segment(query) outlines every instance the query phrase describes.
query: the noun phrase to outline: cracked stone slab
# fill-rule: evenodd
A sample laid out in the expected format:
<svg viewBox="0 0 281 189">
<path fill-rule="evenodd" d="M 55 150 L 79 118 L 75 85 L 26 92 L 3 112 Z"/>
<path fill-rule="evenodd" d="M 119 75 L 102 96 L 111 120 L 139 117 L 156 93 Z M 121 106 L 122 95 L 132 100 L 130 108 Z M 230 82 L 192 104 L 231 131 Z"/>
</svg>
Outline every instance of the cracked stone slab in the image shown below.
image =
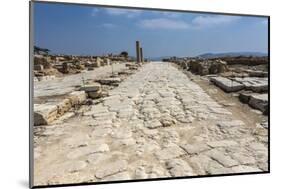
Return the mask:
<svg viewBox="0 0 281 189">
<path fill-rule="evenodd" d="M 237 166 L 232 167 L 232 170 L 236 173 L 246 173 L 257 172 L 261 172 L 264 171 L 256 167 L 254 167 L 243 165 L 239 165 Z"/>
<path fill-rule="evenodd" d="M 66 171 L 69 172 L 76 172 L 82 170 L 86 168 L 87 164 L 85 161 L 75 161 L 71 162 L 67 162 L 62 165 L 62 167 L 66 168 Z"/>
<path fill-rule="evenodd" d="M 102 179 L 106 177 L 111 176 L 113 175 L 127 170 L 127 168 L 128 164 L 126 160 L 116 160 L 118 161 L 111 162 L 104 165 L 101 165 L 97 170 L 95 174 L 96 177 L 100 179 Z"/>
<path fill-rule="evenodd" d="M 219 147 L 224 147 L 237 146 L 239 145 L 236 141 L 232 140 L 221 140 L 219 141 L 215 141 L 207 142 L 208 145 L 214 148 Z"/>
<path fill-rule="evenodd" d="M 156 157 L 160 160 L 167 160 L 179 157 L 185 154 L 185 151 L 180 148 L 181 147 L 175 146 L 170 146 L 172 147 L 168 147 L 163 149 L 159 151 L 157 151 L 154 153 Z"/>
<path fill-rule="evenodd" d="M 209 146 L 203 143 L 200 143 L 196 144 L 187 144 L 180 146 L 189 154 L 199 154 L 201 152 L 209 150 L 210 148 Z"/>
<path fill-rule="evenodd" d="M 114 138 L 121 139 L 125 139 L 130 138 L 132 137 L 132 133 L 130 129 L 128 128 L 117 128 L 119 129 L 114 129 L 111 136 Z"/>
<path fill-rule="evenodd" d="M 154 121 L 148 121 L 144 123 L 146 127 L 150 129 L 154 129 L 162 126 L 161 122 L 157 120 L 152 120 Z"/>
<path fill-rule="evenodd" d="M 181 159 L 172 159 L 174 160 L 170 160 L 166 162 L 166 166 L 172 176 L 176 177 L 181 176 L 190 176 L 194 174 L 192 169 L 190 165 L 186 162 Z"/>
<path fill-rule="evenodd" d="M 209 153 L 209 156 L 213 159 L 221 164 L 225 167 L 232 167 L 240 164 L 235 160 L 233 159 L 229 156 L 222 152 L 218 150 L 213 150 L 213 151 Z"/>
<path fill-rule="evenodd" d="M 73 150 L 69 153 L 67 155 L 68 158 L 71 159 L 76 159 L 82 156 L 84 156 L 94 153 L 100 153 L 109 151 L 109 148 L 107 144 L 96 144 L 96 145 L 84 147 L 77 148 Z"/>
<path fill-rule="evenodd" d="M 91 135 L 94 137 L 104 137 L 112 133 L 112 129 L 107 127 L 98 127 L 94 129 Z"/>
</svg>

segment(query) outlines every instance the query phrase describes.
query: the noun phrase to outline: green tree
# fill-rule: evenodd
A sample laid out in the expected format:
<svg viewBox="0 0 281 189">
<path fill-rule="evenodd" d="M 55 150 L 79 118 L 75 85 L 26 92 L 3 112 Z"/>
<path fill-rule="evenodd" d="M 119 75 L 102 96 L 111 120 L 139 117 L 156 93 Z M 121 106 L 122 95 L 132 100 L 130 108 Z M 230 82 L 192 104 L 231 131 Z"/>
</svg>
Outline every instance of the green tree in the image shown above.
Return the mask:
<svg viewBox="0 0 281 189">
<path fill-rule="evenodd" d="M 126 57 L 127 59 L 128 55 L 128 52 L 124 51 L 123 50 L 120 54 L 120 56 Z"/>
</svg>

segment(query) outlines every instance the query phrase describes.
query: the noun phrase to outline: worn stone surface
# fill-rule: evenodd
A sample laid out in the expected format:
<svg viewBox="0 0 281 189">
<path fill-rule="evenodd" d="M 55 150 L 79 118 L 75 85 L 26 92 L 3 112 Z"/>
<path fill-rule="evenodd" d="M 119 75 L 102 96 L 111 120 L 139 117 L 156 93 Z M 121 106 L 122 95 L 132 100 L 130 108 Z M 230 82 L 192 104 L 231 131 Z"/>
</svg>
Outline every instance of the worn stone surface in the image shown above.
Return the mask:
<svg viewBox="0 0 281 189">
<path fill-rule="evenodd" d="M 126 170 L 127 168 L 127 161 L 123 160 L 117 160 L 117 161 L 110 163 L 106 164 L 108 165 L 101 166 L 98 168 L 95 174 L 96 177 L 99 178 L 103 178 L 109 176 L 111 176 L 115 174 Z"/>
<path fill-rule="evenodd" d="M 192 169 L 188 163 L 181 159 L 175 159 L 167 161 L 166 165 L 171 175 L 176 177 L 183 176 L 192 176 L 194 174 Z"/>
<path fill-rule="evenodd" d="M 86 95 L 84 91 L 74 91 L 69 94 L 63 99 L 62 100 L 60 99 L 54 100 L 44 104 L 34 104 L 34 124 L 35 126 L 40 125 L 47 125 L 49 124 L 57 118 L 61 116 L 66 112 L 72 107 L 76 105 L 82 104 L 86 99 Z"/>
<path fill-rule="evenodd" d="M 108 91 L 108 96 L 102 98 L 91 105 L 84 105 L 74 111 L 74 115 L 62 122 L 52 123 L 47 126 L 35 127 L 34 145 L 36 149 L 34 166 L 35 184 L 42 185 L 53 183 L 94 182 L 119 180 L 142 179 L 179 176 L 189 176 L 246 172 L 259 172 L 268 170 L 267 137 L 267 124 L 261 123 L 257 126 L 255 121 L 232 110 L 234 106 L 224 106 L 225 102 L 215 101 L 206 91 L 175 67 L 167 63 L 148 63 L 138 68 L 136 73 L 128 77 L 117 86 Z M 71 169 L 67 168 L 67 162 L 76 162 Z"/>
<path fill-rule="evenodd" d="M 244 85 L 246 90 L 250 90 L 254 92 L 264 92 L 268 91 L 268 78 L 266 77 L 246 77 L 244 78 L 234 78 L 234 80 L 238 82 L 243 84 Z"/>
<path fill-rule="evenodd" d="M 253 95 L 251 96 L 249 101 L 249 105 L 257 109 L 262 111 L 263 112 L 267 112 L 268 110 L 268 94 L 256 94 L 258 95 Z"/>
<path fill-rule="evenodd" d="M 185 154 L 184 149 L 183 151 L 180 147 L 176 146 L 171 146 L 173 147 L 168 147 L 163 149 L 159 151 L 157 151 L 155 152 L 155 156 L 160 160 L 167 160 L 179 157 Z"/>
</svg>

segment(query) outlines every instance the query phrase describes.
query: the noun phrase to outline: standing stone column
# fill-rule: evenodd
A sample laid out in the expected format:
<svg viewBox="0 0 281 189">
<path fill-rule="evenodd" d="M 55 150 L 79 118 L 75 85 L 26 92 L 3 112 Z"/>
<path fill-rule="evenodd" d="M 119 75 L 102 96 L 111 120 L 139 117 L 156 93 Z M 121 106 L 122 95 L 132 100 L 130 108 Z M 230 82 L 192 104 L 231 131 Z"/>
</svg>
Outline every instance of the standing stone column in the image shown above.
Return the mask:
<svg viewBox="0 0 281 189">
<path fill-rule="evenodd" d="M 143 50 L 141 46 L 140 51 L 140 61 L 143 62 L 144 61 L 143 58 Z"/>
<path fill-rule="evenodd" d="M 137 63 L 140 63 L 141 62 L 140 51 L 140 45 L 139 41 L 136 41 L 136 55 Z"/>
</svg>

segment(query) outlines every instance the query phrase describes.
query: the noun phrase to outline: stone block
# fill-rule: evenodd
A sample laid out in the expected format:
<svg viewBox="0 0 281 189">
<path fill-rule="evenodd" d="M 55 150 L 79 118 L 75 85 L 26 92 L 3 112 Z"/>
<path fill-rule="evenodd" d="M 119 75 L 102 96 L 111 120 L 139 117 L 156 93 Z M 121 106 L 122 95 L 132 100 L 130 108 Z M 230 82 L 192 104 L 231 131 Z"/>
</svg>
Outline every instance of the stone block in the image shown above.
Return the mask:
<svg viewBox="0 0 281 189">
<path fill-rule="evenodd" d="M 70 93 L 68 98 L 70 101 L 73 107 L 74 104 L 75 105 L 82 104 L 87 98 L 87 96 L 85 92 L 83 91 L 75 91 Z"/>
<path fill-rule="evenodd" d="M 209 79 L 216 85 L 226 92 L 236 92 L 242 90 L 244 87 L 244 85 L 240 83 L 229 79 L 224 77 L 213 77 Z"/>
<path fill-rule="evenodd" d="M 44 66 L 42 65 L 34 65 L 34 70 L 38 71 L 42 71 L 44 68 Z"/>
<path fill-rule="evenodd" d="M 88 92 L 88 96 L 93 99 L 94 99 L 98 98 L 102 96 L 102 90 L 97 90 L 99 91 L 92 91 Z"/>
<path fill-rule="evenodd" d="M 250 90 L 254 92 L 263 92 L 268 91 L 268 78 L 263 78 L 251 77 L 248 77 L 244 78 L 234 78 L 234 80 L 238 82 L 243 84 L 244 85 L 246 90 Z"/>
<path fill-rule="evenodd" d="M 58 112 L 57 105 L 53 104 L 34 104 L 34 124 L 35 126 L 40 125 L 47 125 L 54 120 L 55 120 Z"/>
<path fill-rule="evenodd" d="M 252 107 L 261 111 L 265 114 L 269 113 L 268 112 L 268 94 L 255 94 L 251 96 L 249 101 L 249 105 Z"/>
<path fill-rule="evenodd" d="M 101 79 L 96 81 L 98 82 L 105 85 L 115 85 L 113 86 L 119 85 L 117 84 L 121 82 L 121 79 L 119 78 L 104 78 L 106 79 Z"/>
<path fill-rule="evenodd" d="M 81 87 L 80 90 L 82 91 L 89 92 L 93 92 L 101 90 L 101 84 L 95 82 L 95 83 L 88 84 Z"/>
</svg>

